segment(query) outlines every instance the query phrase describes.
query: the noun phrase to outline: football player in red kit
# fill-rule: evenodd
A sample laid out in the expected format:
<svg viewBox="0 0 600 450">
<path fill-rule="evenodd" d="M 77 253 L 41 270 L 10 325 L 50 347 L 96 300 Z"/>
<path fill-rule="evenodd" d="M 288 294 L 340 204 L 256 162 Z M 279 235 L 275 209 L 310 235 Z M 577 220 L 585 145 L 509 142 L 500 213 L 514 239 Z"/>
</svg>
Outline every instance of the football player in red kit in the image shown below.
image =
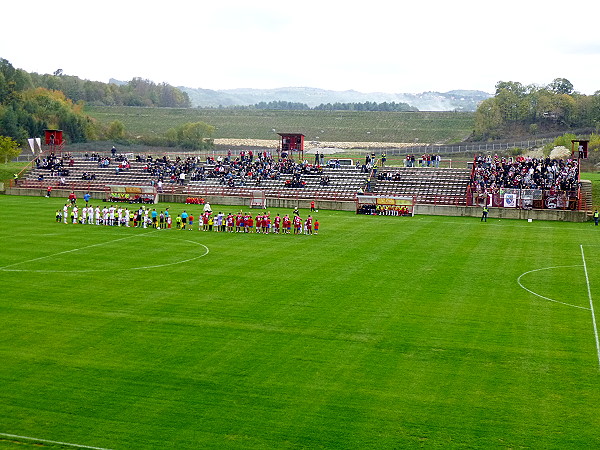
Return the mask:
<svg viewBox="0 0 600 450">
<path fill-rule="evenodd" d="M 288 215 L 286 214 L 283 219 L 283 223 L 284 233 L 286 234 L 290 234 L 291 222 L 291 221 Z"/>
<path fill-rule="evenodd" d="M 305 226 L 305 234 L 311 234 L 312 236 L 312 224 L 313 218 L 309 215 L 306 221 Z"/>
<path fill-rule="evenodd" d="M 274 219 L 274 233 L 279 235 L 280 231 L 281 217 L 280 217 L 278 213 Z"/>
<path fill-rule="evenodd" d="M 295 215 L 293 220 L 294 230 L 294 234 L 299 234 L 301 233 L 302 221 L 301 217 L 299 215 Z"/>
</svg>

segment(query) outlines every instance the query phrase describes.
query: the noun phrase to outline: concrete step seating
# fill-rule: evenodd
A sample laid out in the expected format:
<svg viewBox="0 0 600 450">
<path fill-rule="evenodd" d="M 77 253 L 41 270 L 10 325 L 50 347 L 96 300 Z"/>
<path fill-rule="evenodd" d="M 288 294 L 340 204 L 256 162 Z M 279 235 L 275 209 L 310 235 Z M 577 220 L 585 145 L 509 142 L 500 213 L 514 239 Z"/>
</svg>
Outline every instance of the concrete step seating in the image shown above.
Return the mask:
<svg viewBox="0 0 600 450">
<path fill-rule="evenodd" d="M 337 169 L 325 167 L 321 173 L 302 174 L 302 180 L 307 184 L 301 189 L 285 187 L 285 180 L 292 176 L 282 173 L 279 179 L 266 179 L 258 183 L 254 180 L 248 180 L 241 186 L 237 180 L 234 188 L 223 185 L 220 178 L 208 178 L 204 180 L 191 181 L 189 174 L 183 187 L 168 180 L 163 183 L 163 192 L 185 194 L 191 196 L 224 195 L 250 197 L 254 190 L 264 191 L 269 198 L 316 198 L 344 200 L 354 200 L 357 191 L 365 186 L 370 173 L 365 173 L 354 167 L 344 167 Z M 438 168 L 407 168 L 385 167 L 379 169 L 379 174 L 383 172 L 398 176 L 398 180 L 376 179 L 373 195 L 416 196 L 423 202 L 439 202 L 443 197 L 454 203 L 461 195 L 464 199 L 470 176 L 470 170 Z M 97 161 L 75 158 L 73 166 L 68 166 L 69 175 L 65 177 L 65 187 L 69 189 L 98 191 L 105 190 L 107 185 L 127 185 L 150 186 L 157 178 L 143 170 L 145 163 L 130 161 L 130 169 L 116 173 L 115 168 L 119 166 L 114 162 L 107 167 L 99 166 Z M 47 169 L 37 169 L 33 167 L 19 183 L 20 186 L 44 189 L 49 185 L 59 188 L 59 175 L 51 175 Z M 96 180 L 85 180 L 81 178 L 84 172 L 96 175 Z M 321 177 L 329 177 L 329 185 L 321 185 Z M 204 164 L 207 172 L 215 167 Z M 39 174 L 43 175 L 44 181 L 38 181 Z"/>
<path fill-rule="evenodd" d="M 416 196 L 419 203 L 437 203 L 449 201 L 454 204 L 464 204 L 470 177 L 470 171 L 466 169 L 415 168 L 384 168 L 379 173 L 388 173 L 397 180 L 383 179 L 378 179 L 375 185 L 374 193 L 382 195 Z"/>
</svg>

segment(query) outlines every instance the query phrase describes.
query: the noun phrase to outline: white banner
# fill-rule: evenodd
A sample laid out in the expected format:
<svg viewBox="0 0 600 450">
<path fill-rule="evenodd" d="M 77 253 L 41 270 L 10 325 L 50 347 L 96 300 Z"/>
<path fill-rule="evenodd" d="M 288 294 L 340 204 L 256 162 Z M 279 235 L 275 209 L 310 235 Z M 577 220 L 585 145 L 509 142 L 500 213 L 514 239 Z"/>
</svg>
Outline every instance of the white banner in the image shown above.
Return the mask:
<svg viewBox="0 0 600 450">
<path fill-rule="evenodd" d="M 512 207 L 512 208 L 516 207 L 516 195 L 514 194 L 508 194 L 508 193 L 504 195 L 504 207 Z"/>
<path fill-rule="evenodd" d="M 28 138 L 27 140 L 29 144 L 30 148 L 32 152 L 32 154 L 35 154 L 35 140 L 32 138 Z"/>
</svg>

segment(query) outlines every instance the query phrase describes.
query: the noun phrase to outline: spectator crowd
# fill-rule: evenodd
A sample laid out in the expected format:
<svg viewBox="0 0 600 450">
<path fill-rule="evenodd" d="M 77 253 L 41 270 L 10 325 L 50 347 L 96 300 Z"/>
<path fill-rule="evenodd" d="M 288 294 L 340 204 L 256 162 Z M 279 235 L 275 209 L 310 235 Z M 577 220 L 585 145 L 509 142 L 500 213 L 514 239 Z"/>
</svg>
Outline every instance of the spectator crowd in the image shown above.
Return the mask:
<svg viewBox="0 0 600 450">
<path fill-rule="evenodd" d="M 311 164 L 307 161 L 299 162 L 284 158 L 274 159 L 269 152 L 259 152 L 255 155 L 252 151 L 247 152 L 243 151 L 234 160 L 229 153 L 226 157 L 219 156 L 215 158 L 210 156 L 205 159 L 198 157 L 192 157 L 171 159 L 167 156 L 156 158 L 149 156 L 138 156 L 135 160 L 145 163 L 143 170 L 154 177 L 159 188 L 168 183 L 184 185 L 186 180 L 197 181 L 204 181 L 208 179 L 218 179 L 220 184 L 231 187 L 243 186 L 250 182 L 257 186 L 266 180 L 282 180 L 285 187 L 302 187 L 304 184 L 301 178 L 303 174 L 316 173 L 322 173 L 321 167 Z"/>
<path fill-rule="evenodd" d="M 521 189 L 535 189 L 561 191 L 568 191 L 577 190 L 579 183 L 579 168 L 577 159 L 567 159 L 533 158 L 520 156 L 515 158 L 511 157 L 485 156 L 475 156 L 471 180 L 471 186 L 477 193 L 495 193 L 504 188 Z"/>
</svg>

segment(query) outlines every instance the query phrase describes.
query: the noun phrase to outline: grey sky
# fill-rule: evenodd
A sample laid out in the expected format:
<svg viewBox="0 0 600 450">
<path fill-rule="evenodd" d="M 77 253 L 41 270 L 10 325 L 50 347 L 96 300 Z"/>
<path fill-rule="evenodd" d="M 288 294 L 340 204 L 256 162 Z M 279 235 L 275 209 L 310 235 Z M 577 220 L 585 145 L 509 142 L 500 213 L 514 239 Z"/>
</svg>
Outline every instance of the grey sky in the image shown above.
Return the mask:
<svg viewBox="0 0 600 450">
<path fill-rule="evenodd" d="M 302 2 L 221 0 L 208 5 L 198 1 L 139 2 L 108 0 L 97 2 L 58 0 L 50 3 L 34 0 L 3 5 L 3 37 L 0 43 L 0 55 L 17 67 L 31 72 L 50 73 L 60 68 L 67 74 L 105 82 L 111 77 L 122 80 L 140 77 L 177 86 L 212 89 L 302 86 L 336 90 L 355 90 L 363 92 L 412 92 L 478 89 L 492 93 L 497 80 L 545 84 L 558 77 L 568 78 L 578 91 L 588 94 L 600 89 L 600 38 L 593 23 L 600 12 L 600 3 L 577 0 L 567 2 L 512 0 L 493 2 L 422 0 L 410 3 L 378 0 L 356 3 L 346 1 L 306 0 Z"/>
</svg>

